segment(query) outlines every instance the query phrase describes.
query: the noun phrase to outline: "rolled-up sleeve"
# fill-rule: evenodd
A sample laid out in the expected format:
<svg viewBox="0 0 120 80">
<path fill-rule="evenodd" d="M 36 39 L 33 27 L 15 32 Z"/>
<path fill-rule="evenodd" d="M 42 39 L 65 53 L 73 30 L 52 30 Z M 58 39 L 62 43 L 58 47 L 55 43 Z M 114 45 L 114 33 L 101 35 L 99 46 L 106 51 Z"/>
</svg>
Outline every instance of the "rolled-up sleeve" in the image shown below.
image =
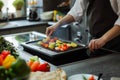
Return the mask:
<svg viewBox="0 0 120 80">
<path fill-rule="evenodd" d="M 72 15 L 75 20 L 76 21 L 80 20 L 83 14 L 85 7 L 83 1 L 85 0 L 76 0 L 75 4 L 74 5 L 68 13 L 70 15 Z"/>
<path fill-rule="evenodd" d="M 114 12 L 118 15 L 118 19 L 115 21 L 115 25 L 120 25 L 120 0 L 110 0 L 112 8 L 113 8 Z"/>
<path fill-rule="evenodd" d="M 117 0 L 117 10 L 118 8 L 117 12 L 118 18 L 115 23 L 115 25 L 120 25 L 120 0 Z"/>
</svg>

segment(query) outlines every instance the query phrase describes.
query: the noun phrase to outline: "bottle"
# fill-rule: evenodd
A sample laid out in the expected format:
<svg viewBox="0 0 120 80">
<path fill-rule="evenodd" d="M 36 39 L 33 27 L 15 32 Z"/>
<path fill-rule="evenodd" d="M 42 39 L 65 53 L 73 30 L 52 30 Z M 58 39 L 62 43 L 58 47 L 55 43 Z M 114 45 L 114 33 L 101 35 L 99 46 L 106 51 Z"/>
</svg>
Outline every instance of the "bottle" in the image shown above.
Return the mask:
<svg viewBox="0 0 120 80">
<path fill-rule="evenodd" d="M 57 10 L 54 10 L 53 13 L 53 21 L 57 21 L 56 17 L 57 13 Z"/>
</svg>

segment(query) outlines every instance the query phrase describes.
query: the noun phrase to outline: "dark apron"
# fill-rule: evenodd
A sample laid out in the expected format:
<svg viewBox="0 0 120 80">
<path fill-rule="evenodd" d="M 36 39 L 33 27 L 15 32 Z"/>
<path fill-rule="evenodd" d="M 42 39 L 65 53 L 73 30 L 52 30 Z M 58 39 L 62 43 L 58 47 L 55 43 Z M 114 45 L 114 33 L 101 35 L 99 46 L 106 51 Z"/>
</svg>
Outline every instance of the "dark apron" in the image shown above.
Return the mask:
<svg viewBox="0 0 120 80">
<path fill-rule="evenodd" d="M 111 0 L 89 0 L 89 4 L 87 10 L 87 14 L 89 27 L 90 29 L 90 33 L 94 38 L 98 38 L 100 37 L 110 29 L 114 26 L 114 24 L 118 17 L 116 13 L 115 14 L 111 6 L 110 1 Z M 108 42 L 104 47 L 112 50 L 120 51 L 120 42 L 119 44 L 120 40 L 120 36 L 117 37 Z"/>
</svg>

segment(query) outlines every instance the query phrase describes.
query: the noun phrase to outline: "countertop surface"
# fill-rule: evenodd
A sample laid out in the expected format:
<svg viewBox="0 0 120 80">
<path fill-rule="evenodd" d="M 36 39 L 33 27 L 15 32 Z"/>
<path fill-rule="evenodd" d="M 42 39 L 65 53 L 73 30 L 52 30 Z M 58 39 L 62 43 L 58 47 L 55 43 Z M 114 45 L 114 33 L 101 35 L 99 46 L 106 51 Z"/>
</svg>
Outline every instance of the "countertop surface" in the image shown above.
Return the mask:
<svg viewBox="0 0 120 80">
<path fill-rule="evenodd" d="M 91 58 L 75 62 L 63 65 L 57 66 L 55 66 L 51 64 L 51 70 L 53 70 L 57 68 L 62 68 L 66 72 L 68 77 L 72 76 L 72 75 L 84 73 L 87 74 L 91 74 L 98 75 L 99 73 L 103 73 L 103 77 L 102 75 L 103 80 L 110 80 L 111 77 L 120 77 L 120 53 L 114 52 L 113 53 L 102 56 L 96 57 Z M 27 52 L 26 52 L 21 49 L 19 51 L 22 53 L 20 54 L 21 56 L 22 57 L 27 60 L 28 58 L 32 56 L 32 55 Z"/>
<path fill-rule="evenodd" d="M 103 77 L 102 75 L 103 80 L 110 80 L 112 76 L 113 77 L 120 77 L 120 53 L 112 53 L 114 54 L 110 54 L 105 56 L 94 58 L 88 59 L 81 61 L 76 62 L 68 64 L 67 65 L 62 67 L 66 72 L 68 77 L 76 74 L 83 74 L 81 73 L 87 74 L 91 74 L 98 75 L 99 73 L 103 73 Z"/>
<path fill-rule="evenodd" d="M 21 20 L 16 20 L 18 21 L 14 21 L 4 22 L 0 23 L 0 30 L 8 29 L 21 27 L 34 26 L 43 25 L 47 25 L 47 21 L 35 21 Z"/>
</svg>

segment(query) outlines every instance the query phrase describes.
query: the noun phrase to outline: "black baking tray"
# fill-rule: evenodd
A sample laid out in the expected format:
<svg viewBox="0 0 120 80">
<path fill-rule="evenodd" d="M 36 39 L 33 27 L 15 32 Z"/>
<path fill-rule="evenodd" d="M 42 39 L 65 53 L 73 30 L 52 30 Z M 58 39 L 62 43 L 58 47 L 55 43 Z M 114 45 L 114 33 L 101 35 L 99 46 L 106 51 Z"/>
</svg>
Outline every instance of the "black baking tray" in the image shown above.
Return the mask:
<svg viewBox="0 0 120 80">
<path fill-rule="evenodd" d="M 86 49 L 84 45 L 82 44 L 78 44 L 78 47 L 76 48 L 70 49 L 66 51 L 62 52 L 52 51 L 54 50 L 47 49 L 37 44 L 40 40 L 36 40 L 36 41 L 27 42 L 20 44 L 23 46 L 24 50 L 30 53 L 31 54 L 39 56 L 40 58 L 48 62 L 49 62 L 54 65 L 60 65 L 73 62 L 76 61 L 83 60 L 89 58 L 88 54 L 86 53 Z"/>
</svg>

